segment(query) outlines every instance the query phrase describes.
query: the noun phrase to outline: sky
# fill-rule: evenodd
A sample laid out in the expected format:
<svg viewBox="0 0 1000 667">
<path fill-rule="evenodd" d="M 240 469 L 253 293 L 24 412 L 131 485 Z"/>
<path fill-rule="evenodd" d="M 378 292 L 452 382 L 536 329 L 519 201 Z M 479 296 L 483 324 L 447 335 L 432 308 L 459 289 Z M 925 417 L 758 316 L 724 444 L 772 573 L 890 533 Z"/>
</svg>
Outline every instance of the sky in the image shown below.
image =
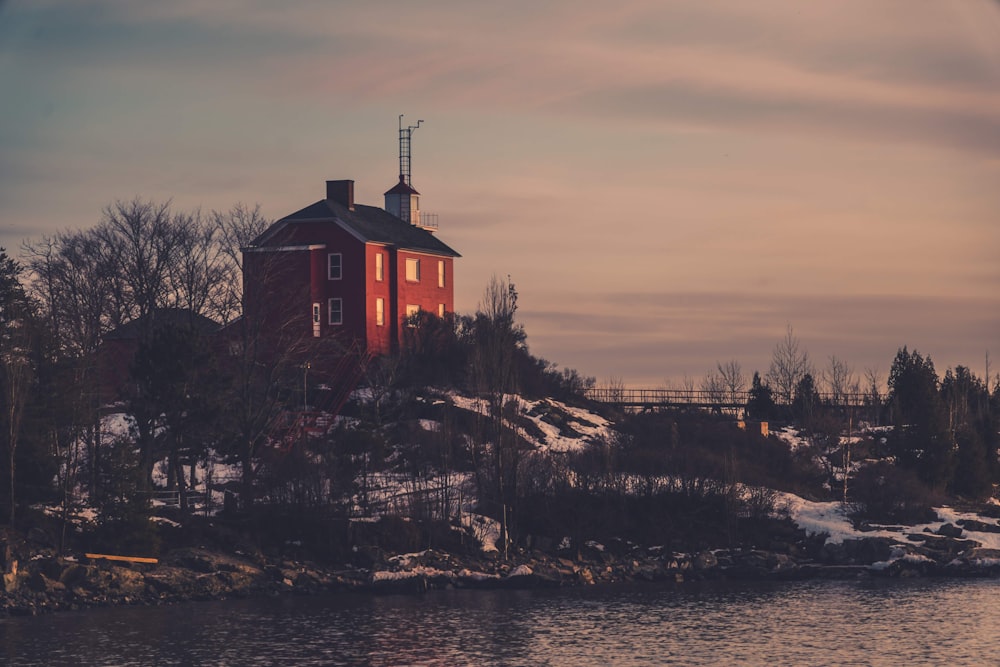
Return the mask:
<svg viewBox="0 0 1000 667">
<path fill-rule="evenodd" d="M 325 180 L 354 179 L 356 201 L 378 206 L 398 178 L 398 122 L 425 121 L 412 136 L 412 184 L 421 193 L 421 211 L 439 215 L 439 237 L 463 255 L 456 267 L 456 311 L 473 313 L 491 276 L 510 277 L 519 292 L 518 313 L 533 354 L 597 380 L 637 386 L 677 386 L 735 358 L 747 374 L 766 371 L 774 348 L 790 326 L 820 373 L 834 355 L 861 374 L 876 368 L 884 379 L 899 347 L 931 355 L 939 372 L 962 363 L 982 377 L 989 351 L 992 375 L 1000 368 L 1000 10 L 997 0 L 840 0 L 826 4 L 795 1 L 552 0 L 485 3 L 445 0 L 371 2 L 230 0 L 0 0 L 0 243 L 15 255 L 24 240 L 98 224 L 104 207 L 118 199 L 170 200 L 175 210 L 226 210 L 238 202 L 260 205 L 265 216 L 277 219 L 325 197 Z"/>
</svg>

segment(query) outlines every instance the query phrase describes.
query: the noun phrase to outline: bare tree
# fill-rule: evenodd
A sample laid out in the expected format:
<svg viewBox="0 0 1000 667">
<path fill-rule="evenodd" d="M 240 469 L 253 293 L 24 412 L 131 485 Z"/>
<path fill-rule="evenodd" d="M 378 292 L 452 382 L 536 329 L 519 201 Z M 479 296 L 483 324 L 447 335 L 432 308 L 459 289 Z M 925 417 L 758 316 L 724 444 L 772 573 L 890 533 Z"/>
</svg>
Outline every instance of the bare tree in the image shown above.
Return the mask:
<svg viewBox="0 0 1000 667">
<path fill-rule="evenodd" d="M 72 232 L 63 232 L 23 247 L 31 277 L 30 289 L 40 308 L 40 314 L 53 338 L 53 353 L 63 373 L 63 410 L 77 429 L 77 433 L 62 440 L 60 448 L 70 450 L 69 442 L 75 437 L 82 438 L 86 451 L 87 474 L 85 487 L 95 496 L 99 493 L 101 476 L 97 473 L 101 465 L 100 366 L 97 353 L 104 334 L 125 320 L 124 302 L 114 299 L 114 271 L 110 261 L 111 251 L 103 247 L 104 242 L 93 230 Z"/>
<path fill-rule="evenodd" d="M 518 462 L 518 441 L 514 427 L 505 420 L 505 411 L 509 411 L 508 401 L 517 389 L 516 361 L 519 347 L 523 344 L 524 331 L 514 320 L 517 307 L 517 292 L 509 277 L 505 280 L 493 276 L 487 286 L 477 311 L 474 325 L 471 376 L 475 387 L 480 396 L 485 399 L 491 425 L 490 434 L 492 438 L 490 474 L 500 507 L 501 539 L 503 543 L 503 554 L 506 559 L 509 534 L 511 505 L 516 495 Z"/>
<path fill-rule="evenodd" d="M 790 404 L 794 396 L 796 387 L 805 376 L 812 373 L 812 366 L 806 350 L 802 348 L 799 340 L 794 334 L 792 326 L 788 324 L 785 337 L 775 347 L 772 355 L 772 359 L 767 376 L 768 380 L 782 402 Z"/>
<path fill-rule="evenodd" d="M 376 358 L 365 367 L 365 378 L 369 393 L 369 399 L 372 409 L 373 424 L 381 427 L 383 419 L 383 411 L 387 402 L 393 394 L 396 388 L 401 370 L 401 357 L 397 355 L 389 355 Z"/>
<path fill-rule="evenodd" d="M 103 248 L 110 253 L 110 261 L 116 272 L 114 297 L 123 303 L 125 309 L 133 318 L 148 321 L 148 316 L 158 308 L 166 307 L 171 289 L 170 275 L 180 249 L 180 239 L 170 212 L 169 203 L 157 203 L 136 199 L 129 201 L 117 201 L 104 209 L 104 220 L 94 231 L 103 242 Z"/>
<path fill-rule="evenodd" d="M 825 386 L 831 397 L 832 402 L 836 405 L 845 405 L 849 396 L 859 392 L 859 382 L 853 370 L 848 363 L 832 354 L 829 358 L 829 366 L 823 370 L 822 375 Z"/>
<path fill-rule="evenodd" d="M 686 373 L 683 374 L 681 381 L 681 389 L 686 395 L 686 400 L 690 402 L 693 397 L 696 383 L 694 378 Z"/>
<path fill-rule="evenodd" d="M 223 300 L 217 307 L 217 315 L 221 322 L 228 322 L 242 310 L 243 302 L 243 262 L 242 249 L 246 248 L 270 226 L 271 221 L 262 216 L 259 204 L 252 208 L 242 203 L 238 203 L 226 212 L 212 211 L 211 220 L 216 232 L 215 236 L 221 251 L 228 261 L 224 263 L 226 275 L 222 282 L 226 289 L 224 293 L 219 295 Z"/>
<path fill-rule="evenodd" d="M 139 320 L 138 343 L 149 345 L 158 308 L 177 308 L 230 321 L 240 310 L 240 248 L 267 225 L 257 210 L 238 205 L 226 214 L 213 213 L 208 221 L 197 212 L 172 214 L 169 204 L 135 199 L 115 202 L 104 209 L 101 222 L 94 229 L 60 233 L 24 247 L 32 277 L 31 290 L 41 305 L 41 313 L 56 338 L 55 349 L 63 367 L 73 368 L 73 410 L 78 414 L 87 446 L 90 490 L 97 494 L 102 453 L 99 406 L 114 396 L 100 396 L 102 359 L 99 354 L 106 333 L 131 320 Z M 144 428 L 138 439 L 144 454 L 144 469 L 149 469 L 153 434 Z"/>
<path fill-rule="evenodd" d="M 875 423 L 878 423 L 883 401 L 883 394 L 881 393 L 882 381 L 881 373 L 877 367 L 866 367 L 865 372 L 865 377 L 867 400 L 871 407 L 873 413 L 872 418 Z"/>
<path fill-rule="evenodd" d="M 726 387 L 722 375 L 713 371 L 709 371 L 701 381 L 699 388 L 707 397 L 710 403 L 719 404 L 725 401 L 726 395 Z"/>
<path fill-rule="evenodd" d="M 625 384 L 623 379 L 619 376 L 610 376 L 606 382 L 605 387 L 607 394 L 607 400 L 609 403 L 616 404 L 621 403 L 625 397 Z"/>
<path fill-rule="evenodd" d="M 172 219 L 173 233 L 176 237 L 176 251 L 169 268 L 169 279 L 171 290 L 169 301 L 170 305 L 227 322 L 232 316 L 231 300 L 228 296 L 230 289 L 227 283 L 233 273 L 229 270 L 230 256 L 219 242 L 220 233 L 217 227 L 202 220 L 199 211 L 190 214 L 178 213 Z"/>
<path fill-rule="evenodd" d="M 743 372 L 740 364 L 737 360 L 733 359 L 723 363 L 717 361 L 717 368 L 719 376 L 727 394 L 728 401 L 734 405 L 738 403 L 742 402 L 742 396 L 747 387 L 748 378 Z"/>
<path fill-rule="evenodd" d="M 114 269 L 110 259 L 114 254 L 113 249 L 104 247 L 104 239 L 93 230 L 60 233 L 34 244 L 26 244 L 23 249 L 32 278 L 30 285 L 33 294 L 42 306 L 43 314 L 61 352 L 70 355 L 86 357 L 95 353 L 105 332 L 123 323 L 126 318 L 124 302 L 112 298 L 116 290 Z"/>
</svg>

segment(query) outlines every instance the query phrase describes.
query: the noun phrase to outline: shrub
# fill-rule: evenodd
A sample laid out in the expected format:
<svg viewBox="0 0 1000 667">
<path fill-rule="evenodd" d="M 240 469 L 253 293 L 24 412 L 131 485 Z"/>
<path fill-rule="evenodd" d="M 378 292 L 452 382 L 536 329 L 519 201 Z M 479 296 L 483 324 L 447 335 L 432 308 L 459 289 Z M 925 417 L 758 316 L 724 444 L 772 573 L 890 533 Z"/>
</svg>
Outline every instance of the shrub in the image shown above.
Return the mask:
<svg viewBox="0 0 1000 667">
<path fill-rule="evenodd" d="M 935 519 L 932 507 L 936 499 L 934 492 L 922 482 L 914 471 L 897 467 L 889 462 L 878 462 L 861 469 L 855 477 L 851 491 L 852 505 L 852 513 L 856 518 L 883 523 L 916 523 Z"/>
</svg>

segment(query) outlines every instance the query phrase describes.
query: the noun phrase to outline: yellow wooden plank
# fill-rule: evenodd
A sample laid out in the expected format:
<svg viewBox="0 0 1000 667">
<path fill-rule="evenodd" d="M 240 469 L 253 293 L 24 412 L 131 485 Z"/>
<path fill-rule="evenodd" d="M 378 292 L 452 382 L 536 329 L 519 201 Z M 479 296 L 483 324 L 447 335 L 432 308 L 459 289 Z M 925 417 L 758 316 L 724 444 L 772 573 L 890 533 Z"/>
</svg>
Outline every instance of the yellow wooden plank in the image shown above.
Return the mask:
<svg viewBox="0 0 1000 667">
<path fill-rule="evenodd" d="M 89 559 L 103 559 L 115 561 L 121 561 L 141 563 L 156 564 L 158 563 L 158 559 L 154 558 L 113 555 L 90 553 L 83 554 Z"/>
</svg>

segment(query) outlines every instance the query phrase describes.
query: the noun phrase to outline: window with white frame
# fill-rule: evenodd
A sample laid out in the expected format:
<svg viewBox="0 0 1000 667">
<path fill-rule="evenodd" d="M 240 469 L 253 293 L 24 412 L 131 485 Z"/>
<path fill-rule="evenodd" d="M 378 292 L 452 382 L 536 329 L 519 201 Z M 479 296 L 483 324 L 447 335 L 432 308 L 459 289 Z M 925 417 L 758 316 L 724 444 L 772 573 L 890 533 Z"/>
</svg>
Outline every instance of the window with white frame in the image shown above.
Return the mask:
<svg viewBox="0 0 1000 667">
<path fill-rule="evenodd" d="M 405 279 L 409 282 L 420 282 L 420 260 L 417 258 L 407 258 L 405 262 Z"/>
<path fill-rule="evenodd" d="M 417 325 L 416 321 L 421 309 L 419 305 L 406 304 L 406 317 L 407 325 L 412 327 Z"/>
<path fill-rule="evenodd" d="M 445 287 L 445 260 L 438 260 L 438 287 L 442 288 Z"/>
<path fill-rule="evenodd" d="M 328 280 L 340 280 L 342 277 L 342 253 L 328 253 Z"/>
<path fill-rule="evenodd" d="M 375 301 L 375 320 L 377 326 L 384 326 L 385 321 L 384 316 L 384 298 L 378 297 Z"/>
<path fill-rule="evenodd" d="M 375 254 L 375 281 L 384 281 L 384 254 L 380 252 Z"/>
<path fill-rule="evenodd" d="M 328 323 L 331 325 L 343 325 L 343 302 L 342 298 L 330 298 L 328 301 Z"/>
</svg>

